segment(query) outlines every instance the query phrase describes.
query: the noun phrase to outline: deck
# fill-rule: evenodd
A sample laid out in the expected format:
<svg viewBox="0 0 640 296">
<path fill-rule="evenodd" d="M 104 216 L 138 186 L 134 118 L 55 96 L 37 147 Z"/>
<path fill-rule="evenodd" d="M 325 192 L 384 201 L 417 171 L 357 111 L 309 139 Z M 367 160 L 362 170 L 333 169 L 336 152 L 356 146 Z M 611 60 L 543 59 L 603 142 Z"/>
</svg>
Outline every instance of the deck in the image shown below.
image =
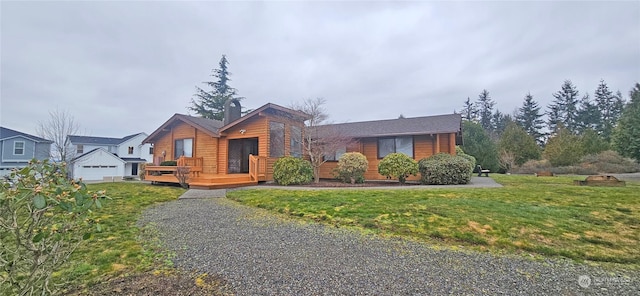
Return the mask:
<svg viewBox="0 0 640 296">
<path fill-rule="evenodd" d="M 203 173 L 203 163 L 202 158 L 192 158 L 182 157 L 178 159 L 176 166 L 145 166 L 145 180 L 155 183 L 172 183 L 181 184 L 181 180 L 191 188 L 196 189 L 217 189 L 241 187 L 246 186 L 257 185 L 259 181 L 266 181 L 266 157 L 255 156 L 251 155 L 249 158 L 249 173 L 241 174 L 211 174 Z"/>
</svg>

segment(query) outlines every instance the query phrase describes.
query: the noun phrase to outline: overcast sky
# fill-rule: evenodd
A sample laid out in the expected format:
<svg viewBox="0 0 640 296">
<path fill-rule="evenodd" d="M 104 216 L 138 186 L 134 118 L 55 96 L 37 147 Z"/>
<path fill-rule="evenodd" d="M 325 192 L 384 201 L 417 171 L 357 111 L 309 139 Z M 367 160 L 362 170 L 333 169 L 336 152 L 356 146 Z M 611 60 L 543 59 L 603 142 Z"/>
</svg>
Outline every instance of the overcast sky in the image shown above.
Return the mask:
<svg viewBox="0 0 640 296">
<path fill-rule="evenodd" d="M 626 98 L 633 85 L 640 80 L 640 2 L 417 2 L 162 2 L 158 1 L 88 2 L 2 2 L 0 6 L 1 22 L 1 78 L 0 125 L 33 134 L 38 122 L 48 117 L 48 112 L 56 108 L 70 112 L 82 126 L 85 135 L 120 137 L 137 132 L 151 133 L 175 113 L 186 113 L 196 85 L 207 80 L 223 54 L 227 55 L 232 73 L 230 85 L 238 90 L 244 107 L 257 108 L 269 102 L 285 106 L 306 98 L 323 97 L 332 122 L 348 122 L 443 114 L 459 110 L 468 96 L 474 101 L 485 87 L 502 112 L 511 113 L 520 106 L 526 93 L 530 92 L 541 106 L 546 106 L 566 78 L 572 80 L 581 94 L 594 92 L 601 78 L 615 91 L 620 90 Z"/>
</svg>

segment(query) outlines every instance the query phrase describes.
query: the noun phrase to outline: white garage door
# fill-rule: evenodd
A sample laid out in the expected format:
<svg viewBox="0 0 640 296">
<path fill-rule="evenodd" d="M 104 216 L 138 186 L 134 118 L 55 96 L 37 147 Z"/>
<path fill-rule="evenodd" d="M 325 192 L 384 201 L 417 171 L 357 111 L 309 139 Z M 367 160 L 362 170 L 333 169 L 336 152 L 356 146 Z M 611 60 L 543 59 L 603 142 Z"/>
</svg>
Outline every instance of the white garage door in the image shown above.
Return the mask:
<svg viewBox="0 0 640 296">
<path fill-rule="evenodd" d="M 118 176 L 117 171 L 117 166 L 106 166 L 81 166 L 77 175 L 75 176 L 81 178 L 84 180 L 103 180 L 104 177 Z"/>
</svg>

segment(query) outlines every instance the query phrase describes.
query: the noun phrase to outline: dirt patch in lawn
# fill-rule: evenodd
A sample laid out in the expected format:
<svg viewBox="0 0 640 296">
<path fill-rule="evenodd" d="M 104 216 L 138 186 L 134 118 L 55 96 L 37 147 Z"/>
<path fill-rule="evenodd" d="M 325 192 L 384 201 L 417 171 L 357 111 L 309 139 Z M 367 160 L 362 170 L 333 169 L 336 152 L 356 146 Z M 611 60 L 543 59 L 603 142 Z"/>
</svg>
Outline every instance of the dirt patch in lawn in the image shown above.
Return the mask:
<svg viewBox="0 0 640 296">
<path fill-rule="evenodd" d="M 225 280 L 217 276 L 202 274 L 198 275 L 174 272 L 169 274 L 161 273 L 147 273 L 143 274 L 117 278 L 80 290 L 71 292 L 67 294 L 75 296 L 84 295 L 96 296 L 109 295 L 133 295 L 137 296 L 168 295 L 192 295 L 196 296 L 213 295 L 234 295 L 231 288 L 228 285 Z"/>
</svg>

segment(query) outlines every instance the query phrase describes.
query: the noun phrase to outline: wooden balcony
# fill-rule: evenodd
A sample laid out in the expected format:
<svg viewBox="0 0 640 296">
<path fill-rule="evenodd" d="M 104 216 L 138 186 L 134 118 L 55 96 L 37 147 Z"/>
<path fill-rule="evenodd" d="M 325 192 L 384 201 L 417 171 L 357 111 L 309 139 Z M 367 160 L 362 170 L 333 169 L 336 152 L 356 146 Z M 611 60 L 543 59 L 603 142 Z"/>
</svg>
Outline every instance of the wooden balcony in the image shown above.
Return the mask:
<svg viewBox="0 0 640 296">
<path fill-rule="evenodd" d="M 266 181 L 266 170 L 267 158 L 262 156 L 257 156 L 249 155 L 249 174 L 207 174 L 203 173 L 203 158 L 180 157 L 177 161 L 177 166 L 145 166 L 145 180 L 155 183 L 180 183 L 180 178 L 183 178 L 190 188 L 205 189 L 212 189 L 229 188 L 255 185 L 260 181 Z"/>
</svg>

